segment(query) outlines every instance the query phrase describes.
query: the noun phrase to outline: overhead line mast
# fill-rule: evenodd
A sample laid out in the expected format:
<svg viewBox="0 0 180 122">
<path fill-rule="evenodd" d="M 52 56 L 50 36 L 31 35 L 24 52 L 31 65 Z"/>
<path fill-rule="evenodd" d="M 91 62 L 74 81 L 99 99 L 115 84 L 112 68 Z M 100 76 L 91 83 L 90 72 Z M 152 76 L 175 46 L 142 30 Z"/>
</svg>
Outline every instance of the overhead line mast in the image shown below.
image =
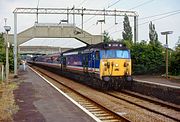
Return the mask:
<svg viewBox="0 0 180 122">
<path fill-rule="evenodd" d="M 37 18 L 36 23 L 38 23 L 38 13 L 39 1 L 41 0 L 38 0 L 37 7 L 36 20 Z"/>
</svg>

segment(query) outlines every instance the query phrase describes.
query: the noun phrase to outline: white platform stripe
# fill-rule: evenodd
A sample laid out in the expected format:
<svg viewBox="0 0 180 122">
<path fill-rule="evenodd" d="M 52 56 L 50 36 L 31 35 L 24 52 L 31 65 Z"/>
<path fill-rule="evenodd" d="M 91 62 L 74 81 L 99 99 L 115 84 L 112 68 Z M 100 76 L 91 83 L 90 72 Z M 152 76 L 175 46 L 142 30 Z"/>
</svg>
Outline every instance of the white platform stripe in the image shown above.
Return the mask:
<svg viewBox="0 0 180 122">
<path fill-rule="evenodd" d="M 144 83 L 152 84 L 156 85 L 165 86 L 167 87 L 180 89 L 180 87 L 178 86 L 174 86 L 160 83 L 157 83 L 148 81 L 133 79 L 136 81 Z"/>
<path fill-rule="evenodd" d="M 99 122 L 103 122 L 101 120 L 91 113 L 85 108 L 75 101 L 62 91 L 50 82 L 45 78 L 42 76 L 32 68 L 28 66 L 28 67 L 38 75 L 44 80 L 48 83 L 54 88 L 68 99 L 82 110 L 87 114 L 92 117 L 95 121 Z"/>
</svg>

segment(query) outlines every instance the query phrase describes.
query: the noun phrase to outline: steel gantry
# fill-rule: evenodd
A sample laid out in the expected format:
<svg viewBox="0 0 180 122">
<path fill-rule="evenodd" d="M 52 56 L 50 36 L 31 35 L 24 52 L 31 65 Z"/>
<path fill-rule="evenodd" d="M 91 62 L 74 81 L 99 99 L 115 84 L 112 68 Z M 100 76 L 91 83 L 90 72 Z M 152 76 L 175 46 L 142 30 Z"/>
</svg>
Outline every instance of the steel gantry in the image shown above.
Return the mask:
<svg viewBox="0 0 180 122">
<path fill-rule="evenodd" d="M 38 14 L 71 14 L 82 15 L 80 14 L 87 15 L 100 15 L 113 16 L 117 15 L 115 16 L 124 16 L 126 14 L 128 16 L 133 16 L 131 17 L 137 16 L 137 13 L 134 11 L 129 11 L 113 10 L 109 10 L 101 9 L 103 10 L 93 9 L 80 8 L 76 8 L 72 7 L 74 8 L 16 8 L 13 13 L 20 14 L 37 14 L 38 11 Z"/>
<path fill-rule="evenodd" d="M 83 31 L 83 26 L 84 22 L 83 21 L 84 15 L 105 16 L 104 17 L 104 23 L 105 21 L 105 17 L 108 16 L 114 16 L 115 18 L 115 25 L 116 23 L 116 17 L 119 16 L 124 16 L 126 15 L 130 17 L 134 17 L 134 41 L 135 43 L 138 39 L 138 14 L 134 11 L 130 11 L 114 10 L 108 10 L 104 9 L 98 10 L 100 9 L 94 9 L 80 8 L 75 8 L 74 6 L 71 8 L 17 8 L 13 11 L 14 15 L 14 75 L 17 76 L 17 15 L 20 14 L 36 14 L 37 16 L 37 24 L 38 22 L 38 15 L 41 14 L 63 14 L 67 15 L 67 19 L 66 22 L 69 23 L 69 15 L 72 15 L 73 17 L 73 24 L 75 27 L 75 17 L 76 15 L 80 15 L 82 17 L 81 22 L 82 20 L 81 26 Z"/>
</svg>

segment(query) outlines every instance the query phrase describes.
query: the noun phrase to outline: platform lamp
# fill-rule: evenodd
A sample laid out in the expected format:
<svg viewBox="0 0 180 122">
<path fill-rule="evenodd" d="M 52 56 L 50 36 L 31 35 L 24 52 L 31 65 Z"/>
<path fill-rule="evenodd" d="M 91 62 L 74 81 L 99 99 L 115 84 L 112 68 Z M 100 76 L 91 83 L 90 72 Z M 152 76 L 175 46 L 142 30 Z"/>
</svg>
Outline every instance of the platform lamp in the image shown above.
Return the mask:
<svg viewBox="0 0 180 122">
<path fill-rule="evenodd" d="M 10 46 L 8 40 L 8 33 L 11 29 L 11 27 L 6 25 L 7 24 L 5 24 L 4 28 L 6 32 L 6 82 L 8 82 L 9 68 L 9 48 Z M 6 22 L 6 20 L 4 21 Z"/>
<path fill-rule="evenodd" d="M 101 40 L 103 43 L 103 40 L 102 35 L 103 37 L 102 28 L 102 23 L 106 23 L 105 22 L 104 18 L 103 20 L 97 20 L 96 24 L 98 24 L 100 21 L 101 25 Z"/>
<path fill-rule="evenodd" d="M 165 46 L 166 50 L 166 79 L 168 79 L 168 34 L 172 34 L 174 32 L 172 31 L 164 31 L 166 32 L 161 32 L 162 35 L 166 35 L 166 42 Z"/>
</svg>

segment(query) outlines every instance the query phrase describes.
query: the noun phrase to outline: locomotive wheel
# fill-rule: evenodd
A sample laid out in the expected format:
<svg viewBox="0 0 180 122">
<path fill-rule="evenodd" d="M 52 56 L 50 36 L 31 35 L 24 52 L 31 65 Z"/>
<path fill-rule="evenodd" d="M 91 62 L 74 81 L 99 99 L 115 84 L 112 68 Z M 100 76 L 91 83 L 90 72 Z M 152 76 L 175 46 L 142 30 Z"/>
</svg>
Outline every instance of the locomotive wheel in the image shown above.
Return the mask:
<svg viewBox="0 0 180 122">
<path fill-rule="evenodd" d="M 114 82 L 114 89 L 117 90 L 119 89 L 119 84 L 117 80 Z"/>
<path fill-rule="evenodd" d="M 126 81 L 126 79 L 124 78 L 122 78 L 119 83 L 119 88 L 122 89 L 124 88 Z"/>
<path fill-rule="evenodd" d="M 109 82 L 103 82 L 103 88 L 104 90 L 108 90 L 110 86 L 109 87 Z"/>
</svg>

